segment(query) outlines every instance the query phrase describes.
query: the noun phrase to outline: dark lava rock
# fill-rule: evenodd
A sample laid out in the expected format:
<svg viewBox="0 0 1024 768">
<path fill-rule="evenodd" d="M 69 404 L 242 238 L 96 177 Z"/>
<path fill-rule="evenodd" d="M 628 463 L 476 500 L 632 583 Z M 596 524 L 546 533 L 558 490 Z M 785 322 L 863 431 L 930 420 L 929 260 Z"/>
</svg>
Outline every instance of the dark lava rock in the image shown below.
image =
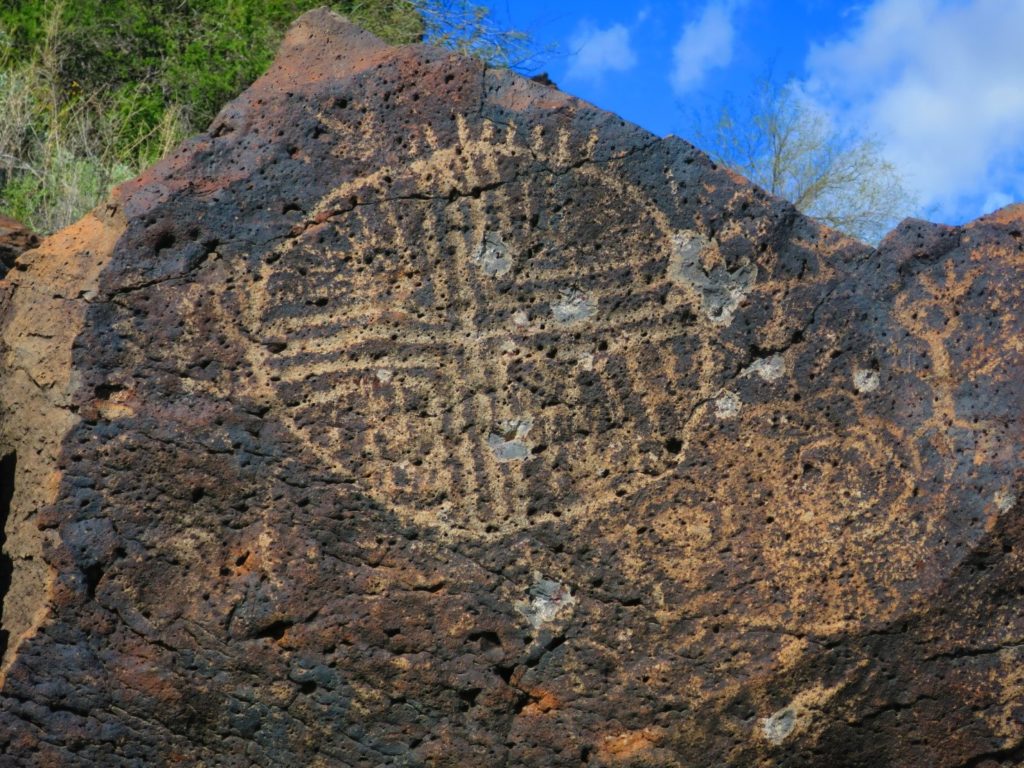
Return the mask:
<svg viewBox="0 0 1024 768">
<path fill-rule="evenodd" d="M 0 504 L 4 525 L 0 748 L 3 766 L 920 766 L 958 768 L 1019 764 L 1024 758 L 1024 528 L 1019 500 L 1024 439 L 1024 208 L 1010 208 L 959 229 L 907 221 L 875 251 L 826 229 L 675 139 L 661 139 L 548 87 L 427 46 L 391 48 L 323 10 L 297 22 L 270 72 L 168 160 L 118 190 L 108 205 L 43 243 L 0 283 Z"/>
<path fill-rule="evenodd" d="M 38 245 L 38 237 L 18 221 L 4 216 L 0 216 L 0 280 L 11 269 L 15 266 L 15 262 L 21 253 Z"/>
</svg>

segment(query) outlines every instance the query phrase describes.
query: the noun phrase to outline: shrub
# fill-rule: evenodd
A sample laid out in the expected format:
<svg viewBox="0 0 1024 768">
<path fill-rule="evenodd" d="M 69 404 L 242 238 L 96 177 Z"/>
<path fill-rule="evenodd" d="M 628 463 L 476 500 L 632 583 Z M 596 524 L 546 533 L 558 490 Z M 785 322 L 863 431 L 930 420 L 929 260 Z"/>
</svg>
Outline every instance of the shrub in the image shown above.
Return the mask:
<svg viewBox="0 0 1024 768">
<path fill-rule="evenodd" d="M 60 73 L 65 60 L 61 32 L 62 4 L 54 4 L 45 25 L 43 37 L 30 58 L 14 56 L 14 37 L 0 28 L 0 153 L 0 210 L 39 231 L 49 232 L 73 222 L 105 197 L 110 187 L 137 174 L 140 169 L 170 149 L 184 134 L 179 110 L 162 109 L 154 126 L 138 120 L 145 107 L 130 88 L 116 94 L 103 90 L 91 91 L 75 81 L 65 84 Z"/>
<path fill-rule="evenodd" d="M 0 210 L 46 233 L 75 220 L 103 199 L 112 184 L 133 176 L 164 153 L 186 134 L 206 127 L 224 104 L 240 92 L 266 69 L 287 26 L 304 11 L 322 5 L 324 0 L 9 0 L 0 7 L 0 186 Z M 408 43 L 426 39 L 506 66 L 525 61 L 526 37 L 493 27 L 484 8 L 464 0 L 341 0 L 330 5 L 391 43 Z"/>
</svg>

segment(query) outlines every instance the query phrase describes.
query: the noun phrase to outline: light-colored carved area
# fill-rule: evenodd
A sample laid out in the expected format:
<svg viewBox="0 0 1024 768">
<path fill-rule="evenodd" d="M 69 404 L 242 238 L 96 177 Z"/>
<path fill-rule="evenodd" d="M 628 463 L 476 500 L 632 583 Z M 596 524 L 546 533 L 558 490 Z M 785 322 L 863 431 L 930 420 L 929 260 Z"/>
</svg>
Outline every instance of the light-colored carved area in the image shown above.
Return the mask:
<svg viewBox="0 0 1024 768">
<path fill-rule="evenodd" d="M 43 559 L 44 543 L 54 532 L 40 529 L 39 514 L 56 501 L 61 475 L 58 465 L 63 439 L 80 419 L 71 407 L 77 380 L 72 359 L 72 345 L 82 327 L 88 305 L 97 293 L 99 275 L 125 225 L 119 216 L 102 206 L 77 224 L 45 240 L 39 248 L 19 257 L 18 268 L 8 274 L 3 286 L 10 298 L 0 309 L 0 368 L 3 372 L 3 388 L 0 392 L 0 453 L 16 456 L 14 494 L 6 527 L 5 553 L 13 560 L 12 584 L 3 602 L 2 630 L 9 633 L 9 644 L 0 671 L 0 683 L 21 642 L 36 631 L 52 606 L 52 572 Z"/>
<path fill-rule="evenodd" d="M 772 254 L 727 267 L 714 237 L 675 227 L 641 189 L 622 180 L 619 164 L 588 161 L 596 140 L 570 147 L 567 133 L 548 135 L 484 121 L 476 132 L 460 119 L 458 144 L 440 148 L 427 129 L 408 138 L 429 151 L 406 168 L 383 168 L 327 193 L 290 238 L 265 257 L 257 280 L 239 271 L 233 279 L 251 286 L 241 304 L 221 304 L 221 324 L 246 351 L 256 379 L 244 382 L 246 392 L 259 391 L 278 418 L 340 479 L 350 480 L 404 519 L 450 536 L 498 539 L 546 522 L 623 537 L 622 562 L 639 584 L 651 579 L 652 558 L 662 578 L 696 592 L 722 567 L 721 542 L 740 539 L 759 576 L 743 590 L 765 609 L 742 619 L 751 628 L 835 633 L 896 616 L 906 608 L 905 587 L 950 564 L 946 552 L 925 552 L 911 544 L 941 533 L 942 520 L 903 512 L 922 472 L 918 441 L 944 427 L 942 412 L 922 421 L 915 434 L 874 414 L 866 397 L 881 387 L 877 360 L 861 360 L 840 381 L 827 386 L 799 380 L 793 370 L 801 343 L 755 359 L 725 336 L 741 305 L 773 302 L 792 287 L 769 278 Z M 707 455 L 717 470 L 699 476 L 700 494 L 687 493 L 676 469 Z M 712 615 L 722 597 L 711 591 L 685 610 Z M 573 210 L 563 195 L 577 186 L 588 189 L 588 210 Z M 338 147 L 353 146 L 358 126 L 336 124 Z M 849 426 L 839 431 L 823 415 L 835 410 L 850 414 Z M 538 164 L 510 178 L 503 168 L 532 159 Z M 825 253 L 817 281 L 833 279 Z M 646 531 L 664 543 L 654 549 L 641 543 Z M 391 186 L 406 190 L 401 199 L 388 198 Z M 814 365 L 829 365 L 827 345 Z"/>
<path fill-rule="evenodd" d="M 522 447 L 534 453 L 566 451 L 574 468 L 546 480 L 555 484 L 580 477 L 571 494 L 549 489 L 563 500 L 542 514 L 568 521 L 654 482 L 634 444 L 624 404 L 654 414 L 658 396 L 647 392 L 649 374 L 670 381 L 695 364 L 714 374 L 724 354 L 716 343 L 722 313 L 704 318 L 703 295 L 679 287 L 670 263 L 681 236 L 638 188 L 622 183 L 614 166 L 586 162 L 593 145 L 569 148 L 566 135 L 522 137 L 516 127 L 485 122 L 477 137 L 462 122 L 458 146 L 439 148 L 406 169 L 384 169 L 345 184 L 321 200 L 299 235 L 273 250 L 241 310 L 250 322 L 233 337 L 249 349 L 259 386 L 279 406 L 275 411 L 327 465 L 344 477 L 355 477 L 382 502 L 422 524 L 439 526 L 455 535 L 502 535 L 535 523 L 520 464 L 493 450 L 493 437 L 503 436 L 509 424 L 531 423 Z M 562 207 L 552 168 L 575 156 L 579 167 L 565 173 L 566 188 L 582 184 L 599 199 L 592 213 L 537 231 L 537 217 Z M 604 392 L 611 424 L 599 429 L 582 403 L 580 371 Z M 716 393 L 713 374 L 680 396 L 676 407 L 687 411 Z M 542 165 L 526 179 L 502 179 L 501 164 L 532 156 Z M 415 193 L 389 201 L 382 179 Z M 640 347 L 651 351 L 653 370 L 636 367 Z M 447 188 L 486 190 L 443 200 Z M 338 126 L 340 146 L 346 147 L 354 126 Z M 223 307 L 224 322 L 230 329 L 239 308 Z M 695 324 L 680 316 L 688 306 L 701 316 Z M 672 353 L 675 344 L 693 350 L 685 360 Z M 692 424 L 673 437 L 688 442 Z M 657 276 L 638 281 L 633 276 L 646 271 Z"/>
</svg>

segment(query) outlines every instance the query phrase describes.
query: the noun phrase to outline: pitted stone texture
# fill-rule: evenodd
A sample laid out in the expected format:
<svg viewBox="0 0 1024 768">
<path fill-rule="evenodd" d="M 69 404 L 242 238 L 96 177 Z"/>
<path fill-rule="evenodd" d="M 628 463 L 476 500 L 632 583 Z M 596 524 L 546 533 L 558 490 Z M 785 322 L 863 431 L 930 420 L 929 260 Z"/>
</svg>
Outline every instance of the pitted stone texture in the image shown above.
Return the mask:
<svg viewBox="0 0 1024 768">
<path fill-rule="evenodd" d="M 20 254 L 38 245 L 38 237 L 26 227 L 16 220 L 0 215 L 0 280 L 7 272 L 14 267 L 17 259 Z"/>
<path fill-rule="evenodd" d="M 1013 208 L 959 229 L 907 221 L 875 251 L 827 230 L 726 171 L 680 139 L 661 140 L 556 90 L 428 47 L 391 48 L 322 10 L 295 25 L 271 71 L 165 162 L 119 190 L 107 209 L 44 245 L 19 279 L 0 281 L 3 387 L 18 381 L 19 401 L 2 401 L 0 457 L 18 454 L 7 542 L 37 542 L 17 566 L 23 596 L 35 578 L 42 611 L 23 616 L 0 673 L 0 749 L 11 766 L 296 765 L 329 766 L 982 766 L 1023 760 L 1020 476 L 1024 409 L 1022 212 Z M 66 313 L 64 326 L 31 336 L 35 296 L 46 296 L 46 323 Z"/>
</svg>

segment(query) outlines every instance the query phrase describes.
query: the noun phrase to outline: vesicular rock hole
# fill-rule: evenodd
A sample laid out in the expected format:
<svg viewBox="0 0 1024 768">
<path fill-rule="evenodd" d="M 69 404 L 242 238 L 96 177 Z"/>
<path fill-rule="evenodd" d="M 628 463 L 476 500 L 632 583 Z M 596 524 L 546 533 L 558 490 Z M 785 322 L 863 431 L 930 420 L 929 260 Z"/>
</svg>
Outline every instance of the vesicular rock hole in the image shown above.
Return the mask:
<svg viewBox="0 0 1024 768">
<path fill-rule="evenodd" d="M 4 628 L 4 610 L 5 600 L 12 582 L 13 570 L 13 560 L 6 552 L 4 548 L 7 540 L 7 525 L 14 493 L 14 485 L 16 465 L 16 452 L 9 452 L 0 459 L 0 663 L 4 658 L 9 641 L 10 632 Z"/>
</svg>

